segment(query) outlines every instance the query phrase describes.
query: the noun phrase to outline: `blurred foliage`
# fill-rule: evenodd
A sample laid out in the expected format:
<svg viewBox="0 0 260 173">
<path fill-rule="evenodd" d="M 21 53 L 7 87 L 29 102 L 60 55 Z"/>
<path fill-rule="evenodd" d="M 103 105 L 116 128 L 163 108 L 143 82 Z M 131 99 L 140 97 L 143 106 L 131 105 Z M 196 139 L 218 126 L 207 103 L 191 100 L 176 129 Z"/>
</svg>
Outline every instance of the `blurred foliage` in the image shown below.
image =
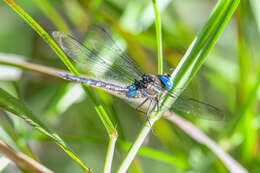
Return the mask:
<svg viewBox="0 0 260 173">
<path fill-rule="evenodd" d="M 189 86 L 189 96 L 199 99 L 216 106 L 223 110 L 226 116 L 226 121 L 210 121 L 192 117 L 186 117 L 215 141 L 251 172 L 260 172 L 259 130 L 260 123 L 258 86 L 260 82 L 259 50 L 260 14 L 258 0 L 241 0 L 239 7 L 196 77 Z M 43 74 L 24 70 L 22 74 L 18 71 L 14 72 L 12 68 L 0 67 L 0 87 L 17 97 L 21 98 L 28 107 L 44 122 L 63 138 L 94 172 L 101 172 L 105 158 L 108 139 L 106 131 L 95 111 L 93 102 L 82 91 L 77 85 L 71 84 Z M 152 1 L 148 0 L 119 0 L 74 0 L 48 0 L 20 1 L 15 1 L 38 22 L 49 33 L 58 30 L 72 34 L 79 38 L 83 38 L 88 25 L 97 23 L 106 24 L 126 42 L 129 55 L 148 73 L 156 73 L 157 69 L 155 28 Z M 227 172 L 227 170 L 211 151 L 194 141 L 177 127 L 164 120 L 159 120 L 154 127 L 155 135 L 151 134 L 147 140 L 143 149 L 130 168 L 129 172 Z M 168 72 L 177 65 L 194 37 L 200 30 L 216 2 L 208 0 L 173 0 L 160 0 L 159 7 L 162 25 L 164 71 Z M 1 110 L 0 115 L 0 138 L 14 148 L 40 160 L 44 165 L 56 172 L 81 172 L 80 168 L 73 162 L 51 142 L 18 119 Z M 20 55 L 29 61 L 46 66 L 65 69 L 63 64 L 44 41 L 2 1 L 0 1 L 0 52 Z M 137 112 L 119 99 L 97 90 L 92 90 L 98 96 L 118 131 L 119 139 L 115 152 L 112 170 L 116 170 L 128 147 L 126 143 L 120 141 L 133 141 L 145 118 L 142 114 Z M 18 168 L 10 164 L 2 172 L 19 172 Z M 11 72 L 17 74 L 16 78 L 10 77 Z"/>
</svg>

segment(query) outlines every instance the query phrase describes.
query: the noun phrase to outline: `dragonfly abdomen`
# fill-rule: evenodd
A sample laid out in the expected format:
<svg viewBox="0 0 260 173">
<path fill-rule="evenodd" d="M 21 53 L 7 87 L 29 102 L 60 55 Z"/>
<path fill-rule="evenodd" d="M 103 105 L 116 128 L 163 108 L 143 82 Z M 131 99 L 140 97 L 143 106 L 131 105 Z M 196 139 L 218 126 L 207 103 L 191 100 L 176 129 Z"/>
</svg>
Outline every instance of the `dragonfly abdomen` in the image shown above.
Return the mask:
<svg viewBox="0 0 260 173">
<path fill-rule="evenodd" d="M 100 88 L 109 90 L 122 92 L 127 91 L 127 89 L 123 87 L 109 83 L 97 80 L 91 79 L 92 78 L 80 77 L 68 74 L 60 73 L 58 73 L 59 76 L 64 79 L 67 80 L 79 83 L 81 83 L 91 86 Z"/>
</svg>

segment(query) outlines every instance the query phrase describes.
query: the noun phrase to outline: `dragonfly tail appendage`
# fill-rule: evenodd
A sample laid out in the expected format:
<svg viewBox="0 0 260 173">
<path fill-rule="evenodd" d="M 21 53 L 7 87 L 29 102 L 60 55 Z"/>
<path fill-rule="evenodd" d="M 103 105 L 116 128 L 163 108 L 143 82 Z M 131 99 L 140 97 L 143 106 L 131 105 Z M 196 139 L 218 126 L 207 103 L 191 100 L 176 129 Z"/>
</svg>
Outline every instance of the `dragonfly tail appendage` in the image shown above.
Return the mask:
<svg viewBox="0 0 260 173">
<path fill-rule="evenodd" d="M 122 92 L 126 90 L 127 89 L 120 86 L 113 84 L 97 80 L 96 80 L 89 78 L 83 77 L 79 77 L 74 75 L 62 73 L 58 73 L 58 74 L 62 79 L 75 82 L 80 83 L 81 83 L 91 86 L 99 88 L 101 88 L 114 91 Z"/>
</svg>

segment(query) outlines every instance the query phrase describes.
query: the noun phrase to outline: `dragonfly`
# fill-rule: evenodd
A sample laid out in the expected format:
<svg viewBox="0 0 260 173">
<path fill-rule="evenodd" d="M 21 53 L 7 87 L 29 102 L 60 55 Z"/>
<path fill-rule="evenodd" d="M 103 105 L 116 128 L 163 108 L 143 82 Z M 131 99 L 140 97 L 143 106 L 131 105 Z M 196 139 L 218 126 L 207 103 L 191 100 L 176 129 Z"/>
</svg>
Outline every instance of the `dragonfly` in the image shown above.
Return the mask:
<svg viewBox="0 0 260 173">
<path fill-rule="evenodd" d="M 58 74 L 62 79 L 78 83 L 82 83 L 86 85 L 114 92 L 117 94 L 122 95 L 127 99 L 143 99 L 136 108 L 137 110 L 144 111 L 147 117 L 156 105 L 158 112 L 160 109 L 160 98 L 162 94 L 165 94 L 175 98 L 178 94 L 170 92 L 173 86 L 172 80 L 169 74 L 158 75 L 146 74 L 141 67 L 122 50 L 114 40 L 107 30 L 102 27 L 96 26 L 91 26 L 87 31 L 85 39 L 86 41 L 81 43 L 81 42 L 69 35 L 58 31 L 53 32 L 53 37 L 60 47 L 73 63 L 80 72 L 86 76 L 81 77 L 66 73 L 60 73 Z M 178 110 L 185 113 L 201 115 L 202 110 L 210 113 L 214 117 L 218 117 L 217 119 L 222 116 L 220 110 L 214 106 L 191 98 L 186 98 L 178 97 L 173 107 Z"/>
</svg>

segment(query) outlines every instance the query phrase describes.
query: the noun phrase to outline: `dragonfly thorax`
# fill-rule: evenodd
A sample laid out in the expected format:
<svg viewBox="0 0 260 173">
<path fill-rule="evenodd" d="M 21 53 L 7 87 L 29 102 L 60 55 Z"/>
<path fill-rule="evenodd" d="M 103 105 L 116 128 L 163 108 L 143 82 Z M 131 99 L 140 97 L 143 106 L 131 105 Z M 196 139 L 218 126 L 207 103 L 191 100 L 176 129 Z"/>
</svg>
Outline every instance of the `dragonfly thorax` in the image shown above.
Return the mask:
<svg viewBox="0 0 260 173">
<path fill-rule="evenodd" d="M 127 89 L 126 95 L 127 97 L 132 98 L 149 97 L 154 98 L 161 94 L 163 92 L 170 89 L 172 86 L 172 84 L 170 80 L 168 75 L 150 75 L 144 74 L 146 75 L 143 75 L 141 80 L 135 80 L 135 82 L 131 85 L 127 87 L 128 91 Z"/>
</svg>

